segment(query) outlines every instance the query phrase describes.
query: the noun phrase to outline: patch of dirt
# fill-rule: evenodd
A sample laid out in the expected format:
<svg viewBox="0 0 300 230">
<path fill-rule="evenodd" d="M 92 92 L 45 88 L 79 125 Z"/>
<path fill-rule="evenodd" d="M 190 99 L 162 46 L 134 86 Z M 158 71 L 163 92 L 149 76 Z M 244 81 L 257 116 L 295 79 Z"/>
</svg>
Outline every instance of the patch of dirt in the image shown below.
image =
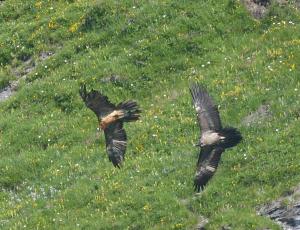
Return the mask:
<svg viewBox="0 0 300 230">
<path fill-rule="evenodd" d="M 258 213 L 260 215 L 266 216 L 274 220 L 285 230 L 300 230 L 300 184 L 290 192 L 287 194 L 274 201 L 259 208 Z"/>
<path fill-rule="evenodd" d="M 243 125 L 250 126 L 254 124 L 259 124 L 263 122 L 266 118 L 270 118 L 272 115 L 271 111 L 270 110 L 270 106 L 266 104 L 262 104 L 256 111 L 252 112 L 247 116 L 243 118 L 242 123 Z"/>
</svg>

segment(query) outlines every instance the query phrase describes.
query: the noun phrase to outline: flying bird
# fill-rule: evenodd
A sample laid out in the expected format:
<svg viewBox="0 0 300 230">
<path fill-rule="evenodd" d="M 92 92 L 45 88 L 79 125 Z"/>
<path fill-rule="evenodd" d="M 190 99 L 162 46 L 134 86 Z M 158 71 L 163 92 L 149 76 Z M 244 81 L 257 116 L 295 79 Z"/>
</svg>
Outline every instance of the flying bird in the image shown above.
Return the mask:
<svg viewBox="0 0 300 230">
<path fill-rule="evenodd" d="M 195 191 L 200 192 L 212 177 L 216 171 L 221 157 L 221 154 L 228 148 L 236 146 L 242 139 L 241 133 L 235 128 L 231 127 L 227 127 L 223 128 L 221 122 L 218 110 L 212 99 L 209 95 L 206 89 L 198 83 L 194 83 L 190 85 L 190 91 L 192 96 L 194 107 L 195 107 L 198 121 L 201 130 L 201 134 L 198 145 L 196 146 L 200 146 L 201 148 L 199 155 L 197 164 L 197 168 L 194 180 Z"/>
<path fill-rule="evenodd" d="M 123 161 L 126 149 L 127 141 L 127 136 L 125 131 L 123 127 L 123 122 L 130 122 L 138 120 L 140 116 L 141 111 L 135 101 L 130 100 L 122 102 L 117 105 L 112 104 L 108 99 L 108 97 L 102 94 L 98 91 L 92 90 L 88 93 L 85 85 L 81 85 L 79 92 L 81 97 L 85 103 L 87 107 L 93 111 L 96 115 L 98 119 L 99 123 L 100 129 L 104 131 L 106 145 L 106 149 L 108 156 L 109 160 L 113 163 L 114 166 L 120 168 Z"/>
</svg>

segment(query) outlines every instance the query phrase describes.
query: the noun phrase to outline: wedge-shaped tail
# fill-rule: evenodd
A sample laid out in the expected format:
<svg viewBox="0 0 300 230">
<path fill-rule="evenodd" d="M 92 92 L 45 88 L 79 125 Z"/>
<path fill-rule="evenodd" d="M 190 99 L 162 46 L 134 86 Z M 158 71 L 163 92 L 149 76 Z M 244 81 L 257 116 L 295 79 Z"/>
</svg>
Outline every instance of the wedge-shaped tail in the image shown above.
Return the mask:
<svg viewBox="0 0 300 230">
<path fill-rule="evenodd" d="M 225 137 L 224 142 L 220 145 L 224 148 L 228 148 L 236 146 L 237 144 L 241 142 L 242 138 L 242 136 L 240 132 L 235 128 L 231 127 L 225 127 L 227 128 L 223 128 L 220 132 L 220 135 Z"/>
<path fill-rule="evenodd" d="M 123 102 L 118 105 L 117 108 L 117 109 L 121 110 L 124 115 L 123 116 L 122 121 L 129 122 L 138 120 L 140 116 L 141 111 L 138 106 L 137 102 L 130 100 Z"/>
</svg>

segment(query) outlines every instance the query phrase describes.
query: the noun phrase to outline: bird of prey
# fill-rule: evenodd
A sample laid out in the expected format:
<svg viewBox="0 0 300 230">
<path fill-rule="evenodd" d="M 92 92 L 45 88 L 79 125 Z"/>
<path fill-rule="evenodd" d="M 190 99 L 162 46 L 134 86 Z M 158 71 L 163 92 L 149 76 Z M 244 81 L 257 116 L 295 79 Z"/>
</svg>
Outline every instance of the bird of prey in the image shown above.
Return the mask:
<svg viewBox="0 0 300 230">
<path fill-rule="evenodd" d="M 190 91 L 192 96 L 194 107 L 195 107 L 199 125 L 201 130 L 201 136 L 198 144 L 196 145 L 201 147 L 201 150 L 199 154 L 194 182 L 195 191 L 199 192 L 204 189 L 204 187 L 214 174 L 217 168 L 222 154 L 226 148 L 232 147 L 236 145 L 242 140 L 242 136 L 240 132 L 235 128 L 231 127 L 227 127 L 223 128 L 220 119 L 218 110 L 212 99 L 209 95 L 205 88 L 198 83 L 194 83 L 190 85 Z"/>
<path fill-rule="evenodd" d="M 113 163 L 114 166 L 120 168 L 122 162 L 123 162 L 126 149 L 127 139 L 126 133 L 123 127 L 123 122 L 129 122 L 138 120 L 140 116 L 140 110 L 136 102 L 131 100 L 119 103 L 118 105 L 115 105 L 110 102 L 107 97 L 102 94 L 98 91 L 92 90 L 88 93 L 85 85 L 81 85 L 79 92 L 81 97 L 85 103 L 87 107 L 93 111 L 96 115 L 98 119 L 99 123 L 100 129 L 104 131 L 106 145 L 106 149 L 108 156 L 109 160 Z"/>
</svg>

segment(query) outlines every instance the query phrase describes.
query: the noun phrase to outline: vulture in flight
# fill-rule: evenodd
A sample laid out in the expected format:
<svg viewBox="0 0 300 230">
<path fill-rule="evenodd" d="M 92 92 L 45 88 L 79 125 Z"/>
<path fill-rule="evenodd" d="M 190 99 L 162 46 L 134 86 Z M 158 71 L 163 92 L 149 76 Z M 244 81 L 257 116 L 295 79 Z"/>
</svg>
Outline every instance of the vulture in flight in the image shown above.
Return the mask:
<svg viewBox="0 0 300 230">
<path fill-rule="evenodd" d="M 223 128 L 220 119 L 218 110 L 212 99 L 204 87 L 197 83 L 190 84 L 190 91 L 192 96 L 194 107 L 195 107 L 198 121 L 201 131 L 201 136 L 198 144 L 196 145 L 201 147 L 201 150 L 198 159 L 196 172 L 194 181 L 195 191 L 199 192 L 204 189 L 204 187 L 214 174 L 217 168 L 222 154 L 226 149 L 234 146 L 238 144 L 242 139 L 241 133 L 235 128 L 231 127 L 227 127 Z"/>
<path fill-rule="evenodd" d="M 104 131 L 106 145 L 106 149 L 108 156 L 109 160 L 113 163 L 114 166 L 120 168 L 121 164 L 124 159 L 126 149 L 127 139 L 126 133 L 123 127 L 123 122 L 129 122 L 138 120 L 140 116 L 140 111 L 136 102 L 131 100 L 126 101 L 122 102 L 117 105 L 112 104 L 105 95 L 102 94 L 98 91 L 92 90 L 88 93 L 85 85 L 81 85 L 79 92 L 81 97 L 85 103 L 87 107 L 93 111 L 96 115 L 98 119 L 99 123 L 100 129 Z"/>
</svg>

